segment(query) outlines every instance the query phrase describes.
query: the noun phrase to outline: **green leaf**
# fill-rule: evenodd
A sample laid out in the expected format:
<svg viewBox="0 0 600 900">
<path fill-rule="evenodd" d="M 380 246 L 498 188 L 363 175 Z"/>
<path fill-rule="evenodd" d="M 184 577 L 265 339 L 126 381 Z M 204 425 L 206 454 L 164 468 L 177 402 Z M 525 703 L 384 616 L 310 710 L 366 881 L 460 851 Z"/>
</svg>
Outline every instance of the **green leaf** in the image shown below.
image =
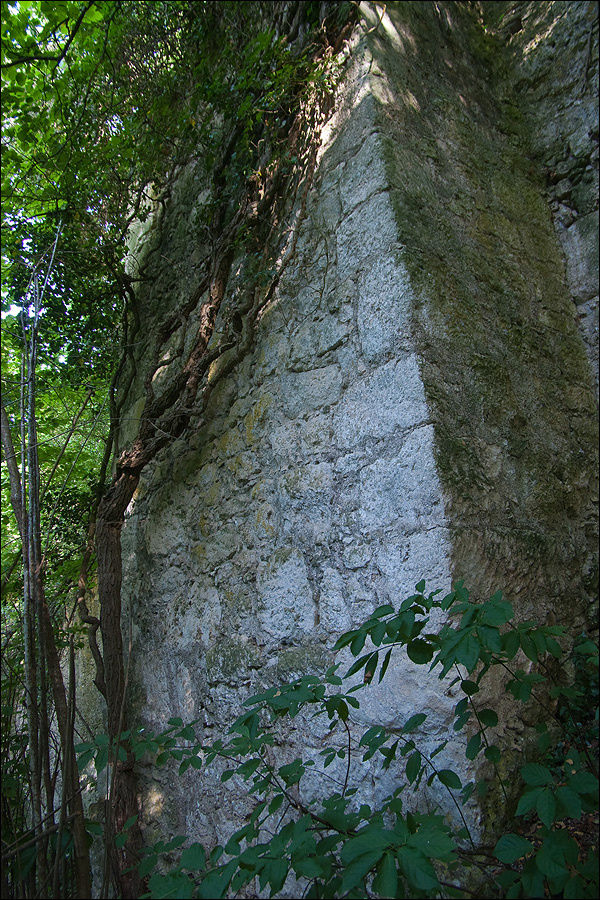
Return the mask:
<svg viewBox="0 0 600 900">
<path fill-rule="evenodd" d="M 289 869 L 288 859 L 284 858 L 270 859 L 266 862 L 260 874 L 259 880 L 261 889 L 265 887 L 268 882 L 271 886 L 271 896 L 279 893 L 287 877 Z"/>
<path fill-rule="evenodd" d="M 423 713 L 419 713 L 410 717 L 401 729 L 403 733 L 409 733 L 419 728 L 427 718 L 427 714 Z"/>
<path fill-rule="evenodd" d="M 180 738 L 184 740 L 192 741 L 196 740 L 196 735 L 194 730 L 191 725 L 186 725 L 180 733 Z"/>
<path fill-rule="evenodd" d="M 148 884 L 152 897 L 161 900 L 168 898 L 175 898 L 183 900 L 187 900 L 193 896 L 193 884 L 185 875 L 178 873 L 163 875 L 156 872 L 149 880 Z"/>
<path fill-rule="evenodd" d="M 372 653 L 367 653 L 357 659 L 350 667 L 344 676 L 347 678 L 351 676 L 361 669 L 366 666 L 373 655 Z"/>
<path fill-rule="evenodd" d="M 371 630 L 371 640 L 375 646 L 379 646 L 385 636 L 386 632 L 386 627 L 384 622 L 377 622 L 375 626 Z"/>
<path fill-rule="evenodd" d="M 552 735 L 548 732 L 544 732 L 539 735 L 537 739 L 537 746 L 541 753 L 544 753 L 548 750 L 552 743 Z"/>
<path fill-rule="evenodd" d="M 108 750 L 104 748 L 98 749 L 95 759 L 95 766 L 98 775 L 106 768 L 108 761 Z"/>
<path fill-rule="evenodd" d="M 193 843 L 191 846 L 183 850 L 180 861 L 180 865 L 184 868 L 194 871 L 201 871 L 205 869 L 206 865 L 206 854 L 203 845 L 199 843 Z"/>
<path fill-rule="evenodd" d="M 386 852 L 377 865 L 377 874 L 373 882 L 373 890 L 382 897 L 394 898 L 397 896 L 398 882 L 398 877 L 395 860 L 392 853 Z"/>
<path fill-rule="evenodd" d="M 553 777 L 548 768 L 537 763 L 528 763 L 521 767 L 521 774 L 525 782 L 533 786 L 542 786 L 555 783 Z"/>
<path fill-rule="evenodd" d="M 516 699 L 522 702 L 526 702 L 529 698 L 531 694 L 531 685 L 523 680 L 522 678 L 511 679 L 507 684 L 506 688 Z"/>
<path fill-rule="evenodd" d="M 453 731 L 460 731 L 469 720 L 473 714 L 469 709 L 459 716 L 456 720 L 453 725 Z"/>
<path fill-rule="evenodd" d="M 571 789 L 582 795 L 596 795 L 598 791 L 598 779 L 589 772 L 581 771 L 571 775 L 568 778 L 568 784 Z"/>
<path fill-rule="evenodd" d="M 432 659 L 434 651 L 434 645 L 425 640 L 421 639 L 414 639 L 407 644 L 407 654 L 412 661 L 418 664 L 426 664 Z"/>
<path fill-rule="evenodd" d="M 516 883 L 519 877 L 516 872 L 508 869 L 501 872 L 497 874 L 495 879 L 498 885 L 499 885 L 506 890 Z"/>
<path fill-rule="evenodd" d="M 146 876 L 150 874 L 157 864 L 158 859 L 158 855 L 155 853 L 147 856 L 139 863 L 138 868 L 138 872 L 141 878 L 145 878 Z"/>
<path fill-rule="evenodd" d="M 510 602 L 501 599 L 501 592 L 496 593 L 490 600 L 483 604 L 481 619 L 482 623 L 492 626 L 499 626 L 508 622 L 514 615 L 514 611 Z"/>
<path fill-rule="evenodd" d="M 365 665 L 364 680 L 366 682 L 370 682 L 372 679 L 378 664 L 378 653 L 374 652 L 368 660 L 366 666 Z M 345 721 L 347 718 L 347 707 L 346 709 L 346 719 L 342 719 Z M 343 717 L 340 713 L 340 717 L 344 718 Z"/>
<path fill-rule="evenodd" d="M 497 859 L 504 863 L 512 864 L 533 850 L 533 846 L 529 841 L 522 837 L 513 833 L 502 835 L 502 837 L 497 842 L 493 852 Z"/>
<path fill-rule="evenodd" d="M 502 639 L 498 628 L 485 625 L 479 625 L 477 630 L 478 636 L 482 644 L 491 650 L 495 653 L 502 653 Z"/>
<path fill-rule="evenodd" d="M 88 764 L 93 757 L 95 751 L 92 749 L 90 749 L 78 756 L 77 763 L 80 771 L 82 771 Z"/>
<path fill-rule="evenodd" d="M 346 865 L 356 858 L 365 854 L 375 851 L 380 854 L 389 847 L 392 842 L 390 835 L 383 829 L 377 825 L 369 824 L 364 827 L 356 836 L 352 837 L 346 841 L 341 851 L 340 856 L 341 861 Z"/>
<path fill-rule="evenodd" d="M 491 745 L 485 748 L 484 754 L 486 758 L 496 765 L 500 762 L 501 756 L 501 752 L 497 745 Z"/>
<path fill-rule="evenodd" d="M 531 636 L 525 632 L 521 632 L 520 639 L 521 647 L 526 656 L 533 662 L 538 662 L 538 650 Z"/>
<path fill-rule="evenodd" d="M 268 808 L 269 814 L 273 814 L 280 808 L 283 803 L 284 799 L 284 794 L 277 794 L 271 801 Z"/>
<path fill-rule="evenodd" d="M 416 780 L 421 768 L 421 755 L 419 751 L 415 751 L 409 758 L 406 767 L 406 777 L 411 784 Z"/>
<path fill-rule="evenodd" d="M 519 635 L 517 631 L 511 630 L 504 634 L 501 639 L 503 650 L 508 659 L 513 659 L 519 650 L 520 644 Z"/>
<path fill-rule="evenodd" d="M 538 868 L 535 859 L 528 859 L 523 868 L 522 877 L 522 884 L 525 891 L 525 896 L 530 897 L 545 897 L 544 877 Z M 518 896 L 522 896 L 519 892 Z"/>
<path fill-rule="evenodd" d="M 351 651 L 354 656 L 358 655 L 362 649 L 365 643 L 366 637 L 366 631 L 361 629 L 353 639 L 350 646 Z"/>
<path fill-rule="evenodd" d="M 364 880 L 369 871 L 374 867 L 381 857 L 381 851 L 371 851 L 353 860 L 344 868 L 340 893 L 344 894 L 358 887 L 364 887 Z"/>
<path fill-rule="evenodd" d="M 452 854 L 455 848 L 453 837 L 448 832 L 447 827 L 438 825 L 433 817 L 428 817 L 429 821 L 423 822 L 416 833 L 411 835 L 408 840 L 409 845 L 415 848 L 424 854 L 427 858 L 448 859 Z"/>
<path fill-rule="evenodd" d="M 351 643 L 354 639 L 358 632 L 356 630 L 352 630 L 343 634 L 338 638 L 333 647 L 333 651 L 336 652 Z M 262 695 L 258 695 L 259 697 Z"/>
<path fill-rule="evenodd" d="M 537 803 L 538 798 L 543 789 L 538 787 L 527 791 L 520 797 L 516 811 L 516 815 L 525 815 L 535 808 Z"/>
<path fill-rule="evenodd" d="M 461 781 L 457 774 L 453 771 L 448 769 L 438 771 L 437 776 L 442 783 L 449 788 L 454 789 L 461 789 L 462 785 Z"/>
<path fill-rule="evenodd" d="M 445 740 L 435 748 L 430 755 L 431 760 L 432 759 L 442 751 L 447 745 L 449 740 Z"/>
<path fill-rule="evenodd" d="M 586 883 L 578 876 L 574 876 L 566 883 L 563 892 L 563 897 L 567 900 L 579 900 L 584 897 L 592 895 L 586 892 Z"/>
<path fill-rule="evenodd" d="M 467 696 L 471 696 L 475 694 L 479 691 L 479 686 L 475 682 L 468 680 L 463 680 L 461 683 L 461 688 Z"/>
<path fill-rule="evenodd" d="M 379 618 L 394 612 L 394 607 L 389 604 L 384 604 L 376 609 L 371 615 L 371 618 Z"/>
<path fill-rule="evenodd" d="M 579 819 L 582 813 L 582 809 L 581 800 L 579 794 L 574 791 L 569 787 L 564 785 L 559 787 L 556 792 L 556 797 L 565 815 L 574 819 Z"/>
<path fill-rule="evenodd" d="M 387 652 L 379 672 L 378 681 L 380 684 L 383 679 L 387 670 L 390 660 L 392 652 L 393 647 L 390 647 Z"/>
<path fill-rule="evenodd" d="M 486 708 L 482 710 L 478 713 L 480 721 L 484 726 L 489 727 L 493 727 L 497 726 L 498 722 L 498 715 L 494 710 Z"/>
<path fill-rule="evenodd" d="M 556 801 L 553 793 L 550 788 L 543 788 L 538 797 L 536 804 L 536 810 L 541 821 L 549 828 L 550 828 L 554 821 L 556 812 Z"/>
<path fill-rule="evenodd" d="M 473 671 L 479 658 L 480 647 L 479 642 L 473 634 L 469 633 L 461 639 L 455 650 L 456 658 L 459 663 L 463 664 L 469 673 Z"/>
<path fill-rule="evenodd" d="M 454 590 L 444 596 L 441 602 L 441 608 L 445 611 L 449 609 L 451 605 L 455 602 L 456 598 L 456 594 Z"/>
<path fill-rule="evenodd" d="M 77 755 L 94 748 L 95 744 L 92 742 L 87 742 L 85 743 L 81 743 L 74 745 L 74 749 Z M 6 704 L 2 706 L 2 713 L 6 715 L 10 714 L 11 710 L 10 706 Z"/>
<path fill-rule="evenodd" d="M 409 847 L 404 846 L 399 848 L 397 854 L 397 858 L 402 872 L 406 877 L 410 884 L 422 891 L 432 891 L 439 887 L 439 883 L 432 865 L 421 853 Z"/>
<path fill-rule="evenodd" d="M 177 835 L 169 841 L 163 845 L 163 852 L 168 852 L 172 850 L 177 849 L 185 843 L 187 839 L 187 835 Z"/>
<path fill-rule="evenodd" d="M 567 874 L 567 870 L 563 855 L 556 853 L 554 848 L 546 846 L 545 842 L 536 855 L 536 863 L 540 871 L 548 878 L 554 878 L 563 876 Z"/>
<path fill-rule="evenodd" d="M 477 732 L 469 741 L 465 753 L 467 759 L 471 760 L 475 759 L 481 749 L 482 743 L 481 733 Z"/>
<path fill-rule="evenodd" d="M 324 873 L 324 867 L 321 859 L 317 857 L 305 857 L 297 859 L 292 858 L 292 866 L 297 875 L 312 879 L 322 877 Z"/>
<path fill-rule="evenodd" d="M 246 780 L 258 769 L 261 764 L 261 759 L 250 759 L 238 766 L 236 773 L 241 776 Z M 192 764 L 193 766 L 193 759 Z"/>
</svg>

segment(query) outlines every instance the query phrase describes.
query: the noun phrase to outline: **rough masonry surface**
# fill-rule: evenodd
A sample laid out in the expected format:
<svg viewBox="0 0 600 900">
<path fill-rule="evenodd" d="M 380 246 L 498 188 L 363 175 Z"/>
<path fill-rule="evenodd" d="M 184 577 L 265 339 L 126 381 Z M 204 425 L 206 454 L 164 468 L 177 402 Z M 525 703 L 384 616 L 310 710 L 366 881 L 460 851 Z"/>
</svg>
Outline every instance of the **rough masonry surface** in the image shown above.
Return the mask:
<svg viewBox="0 0 600 900">
<path fill-rule="evenodd" d="M 552 13 L 557 46 L 584 55 L 592 23 L 589 3 L 485 4 L 483 22 L 467 4 L 391 3 L 383 11 L 363 3 L 363 26 L 356 30 L 334 114 L 322 131 L 318 165 L 302 216 L 297 203 L 281 231 L 282 278 L 260 320 L 252 349 L 212 393 L 206 424 L 190 429 L 146 468 L 123 529 L 124 633 L 132 632 L 130 703 L 134 720 L 160 730 L 172 716 L 198 720 L 205 739 L 216 738 L 239 713 L 244 698 L 266 686 L 330 666 L 334 640 L 384 602 L 398 603 L 425 577 L 429 588 L 447 588 L 460 577 L 482 598 L 503 587 L 520 617 L 586 622 L 597 586 L 596 406 L 593 383 L 592 188 L 595 138 L 588 114 L 590 87 L 579 104 L 558 81 L 544 30 Z M 131 270 L 145 272 L 137 299 L 145 322 L 184 302 L 196 285 L 203 250 L 195 223 L 206 194 L 192 161 L 180 174 L 165 210 L 151 216 L 132 239 Z M 228 839 L 248 810 L 236 779 L 221 784 L 217 764 L 211 773 L 154 771 L 143 781 L 145 827 L 149 837 L 185 832 L 208 845 Z M 451 737 L 444 763 L 469 778 L 463 745 L 452 732 L 454 691 L 398 654 L 384 681 L 355 716 L 356 724 L 397 724 L 421 709 L 430 715 L 421 735 L 425 748 Z M 143 410 L 144 362 L 156 348 L 151 326 L 145 331 L 120 437 L 121 448 L 133 437 Z M 278 747 L 282 762 L 302 753 L 318 761 L 326 724 L 295 720 Z M 372 763 L 352 767 L 359 800 L 373 803 L 395 789 L 399 769 Z M 167 384 L 192 338 L 192 326 L 159 349 L 164 366 L 155 377 Z M 245 261 L 240 258 L 215 335 L 218 341 L 241 288 Z M 524 34 L 503 35 L 491 6 L 522 17 Z M 306 799 L 329 788 L 319 767 L 299 785 Z M 560 122 L 542 134 L 535 118 L 553 119 L 553 90 L 560 95 Z M 510 737 L 516 749 L 524 726 L 516 724 Z M 559 135 L 578 127 L 566 150 Z M 563 188 L 543 167 L 565 176 Z M 570 197 L 578 215 L 564 212 Z"/>
</svg>

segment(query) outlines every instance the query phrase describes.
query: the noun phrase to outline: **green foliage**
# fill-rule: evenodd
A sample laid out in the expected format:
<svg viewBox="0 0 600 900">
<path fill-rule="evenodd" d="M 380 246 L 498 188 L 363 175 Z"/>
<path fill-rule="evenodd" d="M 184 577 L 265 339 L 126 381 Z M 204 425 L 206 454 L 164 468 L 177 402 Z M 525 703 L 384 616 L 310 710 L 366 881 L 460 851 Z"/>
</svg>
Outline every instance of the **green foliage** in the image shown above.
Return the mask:
<svg viewBox="0 0 600 900">
<path fill-rule="evenodd" d="M 164 203 L 179 168 L 193 159 L 212 188 L 196 224 L 210 249 L 224 239 L 234 246 L 257 250 L 251 226 L 238 225 L 241 198 L 254 201 L 267 193 L 266 186 L 303 173 L 311 140 L 311 116 L 336 77 L 326 33 L 356 14 L 351 4 L 339 3 L 330 23 L 321 23 L 319 2 L 300 5 L 302 27 L 294 35 L 280 5 L 256 2 L 198 3 L 189 0 L 22 0 L 2 3 L 2 393 L 16 455 L 24 414 L 20 404 L 23 332 L 32 328 L 32 285 L 43 299 L 37 320 L 36 390 L 44 589 L 59 654 L 82 629 L 70 623 L 83 558 L 89 575 L 94 571 L 84 551 L 119 418 L 116 379 L 123 395 L 126 377 L 135 377 L 135 332 L 139 324 L 133 278 L 125 272 L 127 230 L 134 219 L 144 220 L 153 203 Z M 28 841 L 34 790 L 24 720 L 23 566 L 20 559 L 20 537 L 12 509 L 7 468 L 2 469 L 2 836 L 8 847 Z M 10 888 L 31 897 L 46 889 L 42 853 L 17 853 Z M 59 778 L 46 778 L 44 808 L 51 828 Z M 81 753 L 105 769 L 111 749 L 101 741 Z M 263 240 L 257 277 L 271 281 L 274 273 L 263 258 Z M 45 701 L 43 658 L 32 678 Z M 38 281 L 52 247 L 51 263 L 41 292 Z M 119 847 L 127 843 L 128 829 L 115 838 Z M 295 769 L 285 774 L 291 783 L 302 775 Z M 170 747 L 162 748 L 159 762 L 169 758 Z"/>
<path fill-rule="evenodd" d="M 511 831 L 500 835 L 492 848 L 479 847 L 469 834 L 469 800 L 475 787 L 442 763 L 448 739 L 426 754 L 419 738 L 426 733 L 427 712 L 417 712 L 391 733 L 382 726 L 372 726 L 359 735 L 351 717 L 363 698 L 367 703 L 370 683 L 384 679 L 392 652 L 405 653 L 443 678 L 453 670 L 462 695 L 455 705 L 455 732 L 468 728 L 467 759 L 485 758 L 494 771 L 499 791 L 507 791 L 500 768 L 502 735 L 494 732 L 499 723 L 498 713 L 477 703 L 487 672 L 498 666 L 507 672 L 507 693 L 515 702 L 544 704 L 553 659 L 564 666 L 568 659 L 559 642 L 565 638 L 561 628 L 513 622 L 512 606 L 498 593 L 485 603 L 474 602 L 461 584 L 440 599 L 438 590 L 427 595 L 424 581 L 396 609 L 389 604 L 376 609 L 361 627 L 340 636 L 334 648 L 356 658 L 342 677 L 337 663 L 321 677 L 308 674 L 286 684 L 270 687 L 245 701 L 246 709 L 222 738 L 206 745 L 197 737 L 195 725 L 174 717 L 160 735 L 141 729 L 121 736 L 130 743 L 138 760 L 151 758 L 159 766 L 177 761 L 179 773 L 218 765 L 222 782 L 234 779 L 238 789 L 251 795 L 254 806 L 244 825 L 224 844 L 208 850 L 196 842 L 184 848 L 174 866 L 171 854 L 187 842 L 184 836 L 146 848 L 139 874 L 150 875 L 148 897 L 225 897 L 255 881 L 273 897 L 299 878 L 303 897 L 395 897 L 470 896 L 473 888 L 499 890 L 505 897 L 558 896 L 596 897 L 598 889 L 597 856 L 583 853 L 562 822 L 598 809 L 597 763 L 583 730 L 575 732 L 560 766 L 548 751 L 546 721 L 538 725 L 542 754 L 520 766 L 521 786 Z M 316 758 L 277 762 L 277 723 L 307 715 L 323 717 L 328 724 L 329 741 Z M 361 759 L 379 758 L 384 769 L 393 765 L 398 787 L 375 810 L 359 802 L 349 777 Z M 342 788 L 305 804 L 296 790 L 307 772 L 324 772 L 336 759 L 344 762 L 347 774 Z M 439 782 L 458 812 L 453 819 L 438 809 L 418 813 L 407 793 Z M 94 761 L 98 772 L 107 764 L 107 738 L 78 746 L 80 767 Z M 587 669 L 598 669 L 598 649 L 588 638 L 577 645 L 575 656 L 584 654 Z M 440 630 L 429 630 L 431 616 L 443 612 L 448 618 Z M 563 702 L 570 695 L 581 697 L 577 686 L 561 685 Z M 530 673 L 516 667 L 524 656 L 536 665 Z M 525 825 L 532 816 L 539 824 L 534 839 Z"/>
</svg>

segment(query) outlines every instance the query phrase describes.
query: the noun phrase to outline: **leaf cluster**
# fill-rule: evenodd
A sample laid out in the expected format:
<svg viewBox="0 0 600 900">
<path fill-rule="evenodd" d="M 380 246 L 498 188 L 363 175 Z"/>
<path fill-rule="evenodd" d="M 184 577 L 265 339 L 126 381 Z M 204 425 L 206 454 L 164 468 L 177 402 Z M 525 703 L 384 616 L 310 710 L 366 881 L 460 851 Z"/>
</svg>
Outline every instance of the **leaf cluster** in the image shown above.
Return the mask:
<svg viewBox="0 0 600 900">
<path fill-rule="evenodd" d="M 257 879 L 259 887 L 274 896 L 297 881 L 306 897 L 399 897 L 462 896 L 466 871 L 485 889 L 486 880 L 508 897 L 543 896 L 545 891 L 566 897 L 594 897 L 597 891 L 597 856 L 583 857 L 574 838 L 560 826 L 563 818 L 577 819 L 598 806 L 597 764 L 584 743 L 579 750 L 573 745 L 559 767 L 546 756 L 551 743 L 545 721 L 538 726 L 540 759 L 520 765 L 521 788 L 514 824 L 537 816 L 539 826 L 536 844 L 517 831 L 501 834 L 492 848 L 469 845 L 468 808 L 474 784 L 463 784 L 457 772 L 443 764 L 448 739 L 426 754 L 421 741 L 428 713 L 417 712 L 391 731 L 375 725 L 358 736 L 352 718 L 374 679 L 384 680 L 392 652 L 405 653 L 418 665 L 430 665 L 444 681 L 453 669 L 462 695 L 455 708 L 454 730 L 457 734 L 471 725 L 465 756 L 472 761 L 483 751 L 502 788 L 502 775 L 498 767 L 502 751 L 498 713 L 476 703 L 483 680 L 493 666 L 508 667 L 506 693 L 515 702 L 528 702 L 548 676 L 544 666 L 547 659 L 565 660 L 561 628 L 514 622 L 512 608 L 499 591 L 485 603 L 474 602 L 462 584 L 440 599 L 438 590 L 426 595 L 424 581 L 396 608 L 390 604 L 377 608 L 362 626 L 339 637 L 334 649 L 349 648 L 355 660 L 342 677 L 337 663 L 321 677 L 310 675 L 265 690 L 246 700 L 247 710 L 233 723 L 226 736 L 208 744 L 198 737 L 195 724 L 172 718 L 166 730 L 157 735 L 142 729 L 124 734 L 137 759 L 152 757 L 156 765 L 178 764 L 178 772 L 217 766 L 223 781 L 230 781 L 253 798 L 252 813 L 226 844 L 208 850 L 196 842 L 185 848 L 174 865 L 171 855 L 187 842 L 185 835 L 148 847 L 139 872 L 150 877 L 148 897 L 225 897 Z M 325 717 L 330 741 L 317 758 L 277 760 L 277 722 L 311 714 Z M 360 802 L 348 776 L 360 753 L 364 760 L 379 756 L 383 769 L 392 766 L 399 785 L 376 810 Z M 440 808 L 418 813 L 402 792 L 436 782 L 453 800 L 459 815 L 451 821 Z M 313 802 L 304 802 L 297 789 L 310 769 L 312 778 L 332 765 L 346 767 L 345 781 L 335 793 L 325 788 Z M 98 770 L 110 759 L 106 738 L 78 747 L 82 768 L 94 759 Z M 544 672 L 532 681 L 530 672 L 510 668 L 520 654 Z M 598 647 L 590 640 L 580 643 L 590 666 L 598 667 Z M 427 630 L 434 610 L 450 616 L 440 629 Z M 572 685 L 555 688 L 568 696 Z"/>
</svg>

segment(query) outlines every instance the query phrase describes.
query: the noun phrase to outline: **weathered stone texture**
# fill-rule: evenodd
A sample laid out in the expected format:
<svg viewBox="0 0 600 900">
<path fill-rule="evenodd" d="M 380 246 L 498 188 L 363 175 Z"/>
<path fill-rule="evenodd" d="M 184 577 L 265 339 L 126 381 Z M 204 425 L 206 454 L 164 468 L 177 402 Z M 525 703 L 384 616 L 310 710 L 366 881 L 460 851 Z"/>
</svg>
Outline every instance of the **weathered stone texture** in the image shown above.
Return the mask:
<svg viewBox="0 0 600 900">
<path fill-rule="evenodd" d="M 255 689 L 331 664 L 330 648 L 339 632 L 361 622 L 377 604 L 403 598 L 421 577 L 443 589 L 460 576 L 482 597 L 502 586 L 521 615 L 583 621 L 594 594 L 596 509 L 594 505 L 596 413 L 590 371 L 570 294 L 587 304 L 586 274 L 575 276 L 571 256 L 569 290 L 539 171 L 528 156 L 527 125 L 505 69 L 496 72 L 497 38 L 485 33 L 472 7 L 451 3 L 411 3 L 362 8 L 370 34 L 357 32 L 336 112 L 324 129 L 315 177 L 301 219 L 296 205 L 281 233 L 284 270 L 275 294 L 261 316 L 251 351 L 211 395 L 209 417 L 162 452 L 144 473 L 123 531 L 125 630 L 133 623 L 132 710 L 143 722 L 161 728 L 169 717 L 200 718 L 205 737 L 217 736 Z M 193 223 L 203 190 L 191 164 L 138 251 L 146 280 L 137 289 L 142 321 L 152 323 L 164 311 L 177 309 L 194 290 L 203 245 Z M 218 768 L 204 776 L 157 773 L 147 785 L 146 828 L 188 832 L 210 844 L 232 832 L 246 807 L 231 781 L 221 786 Z M 356 721 L 391 723 L 425 708 L 431 717 L 423 739 L 433 745 L 452 733 L 452 691 L 399 657 Z M 144 327 L 121 445 L 134 433 L 148 358 L 165 359 L 164 385 L 176 370 L 192 337 L 182 329 L 165 347 L 156 347 L 156 328 Z M 351 772 L 364 800 L 374 800 L 395 785 L 399 769 L 363 771 L 357 763 Z M 307 722 L 286 736 L 316 758 L 325 734 L 320 724 Z M 240 259 L 216 331 L 222 336 L 243 289 L 247 261 Z M 461 743 L 453 739 L 447 764 L 467 773 Z M 319 775 L 300 785 L 307 797 L 319 792 Z"/>
<path fill-rule="evenodd" d="M 565 256 L 568 285 L 576 306 L 579 326 L 595 375 L 598 392 L 598 208 L 599 186 L 598 175 L 599 141 L 598 126 L 599 58 L 598 5 L 593 2 L 556 2 L 550 3 L 517 2 L 508 4 L 504 19 L 515 22 L 516 30 L 508 39 L 508 47 L 512 57 L 517 100 L 528 121 L 533 159 L 542 165 L 547 181 L 547 187 L 554 224 Z M 503 21 L 499 22 L 501 31 L 506 32 Z"/>
<path fill-rule="evenodd" d="M 482 29 L 475 6 L 418 4 L 392 5 L 372 37 L 374 86 L 381 103 L 378 112 L 401 252 L 413 284 L 412 324 L 435 435 L 436 460 L 444 490 L 451 533 L 452 571 L 484 597 L 495 582 L 506 589 L 522 615 L 553 613 L 571 624 L 575 614 L 584 619 L 596 597 L 597 423 L 590 368 L 578 330 L 561 252 L 549 215 L 541 166 L 532 161 L 532 133 L 536 133 L 513 83 L 512 59 L 492 29 Z M 570 29 L 570 16 L 557 4 L 531 4 L 543 9 L 557 31 Z M 563 608 L 563 597 L 574 592 L 579 599 L 577 610 Z"/>
</svg>

